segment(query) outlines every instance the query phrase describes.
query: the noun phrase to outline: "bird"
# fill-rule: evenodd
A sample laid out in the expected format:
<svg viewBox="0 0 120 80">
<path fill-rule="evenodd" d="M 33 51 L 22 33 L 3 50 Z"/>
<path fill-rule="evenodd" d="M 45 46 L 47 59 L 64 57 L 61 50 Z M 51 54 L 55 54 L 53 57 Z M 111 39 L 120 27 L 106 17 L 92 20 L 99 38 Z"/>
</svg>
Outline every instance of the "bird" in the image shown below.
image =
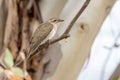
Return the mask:
<svg viewBox="0 0 120 80">
<path fill-rule="evenodd" d="M 55 35 L 57 31 L 58 27 L 58 25 L 59 23 L 64 21 L 64 20 L 57 18 L 52 18 L 50 19 L 46 22 L 40 24 L 34 32 L 32 36 L 29 45 L 30 43 L 30 49 L 28 58 L 31 54 L 30 53 L 31 51 L 35 51 L 39 46 L 40 45 L 46 42 L 47 41 L 52 39 Z"/>
<path fill-rule="evenodd" d="M 43 44 L 49 40 L 51 40 L 55 35 L 57 31 L 58 27 L 58 23 L 65 21 L 64 20 L 57 18 L 52 18 L 50 19 L 46 22 L 40 24 L 35 31 L 34 31 L 29 43 L 30 47 L 30 49 L 28 53 L 29 53 L 25 59 L 24 60 L 23 66 L 24 72 L 25 74 L 25 70 L 27 69 L 27 61 L 32 54 L 32 52 L 33 52 L 38 49 L 38 47 L 42 44 Z M 19 63 L 20 64 L 22 61 L 19 62 Z"/>
<path fill-rule="evenodd" d="M 49 40 L 51 40 L 55 35 L 57 31 L 58 27 L 58 25 L 59 23 L 65 21 L 62 19 L 56 18 L 52 18 L 47 21 L 42 23 L 41 23 L 33 33 L 31 38 L 29 42 L 30 50 L 29 48 L 28 54 L 25 60 L 21 60 L 21 61 L 17 62 L 16 66 L 22 63 L 22 61 L 26 61 L 25 62 L 29 59 L 28 58 L 33 54 L 31 53 L 38 49 L 38 47 L 42 44 L 43 44 Z"/>
</svg>

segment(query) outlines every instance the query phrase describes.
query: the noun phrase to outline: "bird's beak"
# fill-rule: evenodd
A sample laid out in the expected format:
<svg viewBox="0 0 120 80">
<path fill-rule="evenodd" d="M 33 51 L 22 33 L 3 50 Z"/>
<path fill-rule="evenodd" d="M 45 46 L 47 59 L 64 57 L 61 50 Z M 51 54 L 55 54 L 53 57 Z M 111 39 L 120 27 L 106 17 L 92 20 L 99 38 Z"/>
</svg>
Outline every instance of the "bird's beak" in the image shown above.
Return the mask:
<svg viewBox="0 0 120 80">
<path fill-rule="evenodd" d="M 62 22 L 65 20 L 60 19 L 57 21 Z"/>
</svg>

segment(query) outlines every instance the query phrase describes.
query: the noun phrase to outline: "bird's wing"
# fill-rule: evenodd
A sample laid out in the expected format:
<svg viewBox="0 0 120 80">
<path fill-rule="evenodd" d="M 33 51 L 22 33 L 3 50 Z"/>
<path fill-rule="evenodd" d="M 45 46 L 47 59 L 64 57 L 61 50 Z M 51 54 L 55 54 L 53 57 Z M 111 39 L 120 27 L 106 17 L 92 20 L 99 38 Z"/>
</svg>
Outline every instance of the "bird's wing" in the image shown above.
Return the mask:
<svg viewBox="0 0 120 80">
<path fill-rule="evenodd" d="M 50 23 L 42 23 L 42 25 L 41 23 L 33 34 L 31 38 L 30 45 L 30 49 L 35 49 L 37 46 L 38 48 L 38 46 L 49 34 L 52 30 L 53 29 L 53 25 Z"/>
</svg>

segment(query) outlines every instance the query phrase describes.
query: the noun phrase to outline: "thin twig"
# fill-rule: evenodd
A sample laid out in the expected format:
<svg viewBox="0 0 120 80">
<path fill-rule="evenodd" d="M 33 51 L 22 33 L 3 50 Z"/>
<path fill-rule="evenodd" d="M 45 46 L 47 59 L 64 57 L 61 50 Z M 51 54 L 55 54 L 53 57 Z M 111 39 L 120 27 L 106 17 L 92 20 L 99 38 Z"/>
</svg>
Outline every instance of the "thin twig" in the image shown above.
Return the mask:
<svg viewBox="0 0 120 80">
<path fill-rule="evenodd" d="M 0 67 L 3 67 L 1 68 L 6 69 L 6 67 L 2 64 L 0 62 Z"/>
<path fill-rule="evenodd" d="M 76 21 L 86 8 L 88 5 L 90 1 L 91 0 L 86 0 L 86 1 L 83 5 L 82 7 L 78 12 L 71 22 L 68 27 L 64 33 L 64 34 L 68 34 L 70 31 L 72 27 Z"/>
<path fill-rule="evenodd" d="M 56 39 L 54 39 L 54 40 L 49 42 L 49 44 L 53 44 L 63 39 L 65 39 L 69 37 L 71 35 L 62 35 L 62 36 Z"/>
</svg>

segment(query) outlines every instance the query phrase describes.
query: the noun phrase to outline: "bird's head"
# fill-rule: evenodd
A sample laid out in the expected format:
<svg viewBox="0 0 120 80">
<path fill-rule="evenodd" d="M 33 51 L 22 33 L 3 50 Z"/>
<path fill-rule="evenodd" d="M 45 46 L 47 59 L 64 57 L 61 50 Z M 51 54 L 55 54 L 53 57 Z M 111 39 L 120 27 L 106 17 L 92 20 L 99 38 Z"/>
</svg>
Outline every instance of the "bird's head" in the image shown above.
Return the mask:
<svg viewBox="0 0 120 80">
<path fill-rule="evenodd" d="M 51 20 L 50 18 L 48 22 L 55 24 L 59 23 L 64 21 L 64 20 L 57 18 L 51 18 Z"/>
</svg>

